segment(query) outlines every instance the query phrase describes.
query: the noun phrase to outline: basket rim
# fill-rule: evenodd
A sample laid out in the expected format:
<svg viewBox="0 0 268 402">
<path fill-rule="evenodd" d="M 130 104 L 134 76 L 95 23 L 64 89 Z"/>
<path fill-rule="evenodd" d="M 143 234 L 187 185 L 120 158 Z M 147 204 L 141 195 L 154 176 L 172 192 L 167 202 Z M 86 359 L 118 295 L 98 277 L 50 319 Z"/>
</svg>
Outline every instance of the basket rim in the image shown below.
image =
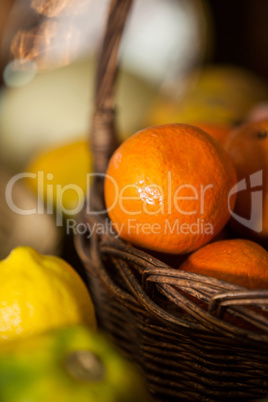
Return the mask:
<svg viewBox="0 0 268 402">
<path fill-rule="evenodd" d="M 247 289 L 235 284 L 201 274 L 183 271 L 172 267 L 162 261 L 140 249 L 136 248 L 111 232 L 100 235 L 92 232 L 89 239 L 88 234 L 76 234 L 74 238 L 76 249 L 89 275 L 94 271 L 107 291 L 111 293 L 121 302 L 161 321 L 176 330 L 181 329 L 186 329 L 221 335 L 251 344 L 268 345 L 268 289 L 256 290 Z M 103 261 L 108 255 L 116 268 L 116 276 L 123 280 L 128 290 L 120 288 L 115 278 L 111 276 Z M 155 297 L 155 293 L 160 294 L 176 307 L 176 311 L 183 310 L 184 314 L 180 313 L 172 314 L 160 306 Z M 81 221 L 87 222 L 87 228 L 99 219 L 103 223 L 103 215 L 89 216 L 85 207 L 84 212 L 80 217 Z M 224 317 L 227 313 L 236 319 L 236 325 Z M 190 321 L 185 319 L 185 312 L 191 317 Z M 206 309 L 198 302 L 205 302 Z M 135 272 L 140 275 L 140 280 L 135 276 Z M 250 329 L 246 329 L 249 324 Z"/>
</svg>

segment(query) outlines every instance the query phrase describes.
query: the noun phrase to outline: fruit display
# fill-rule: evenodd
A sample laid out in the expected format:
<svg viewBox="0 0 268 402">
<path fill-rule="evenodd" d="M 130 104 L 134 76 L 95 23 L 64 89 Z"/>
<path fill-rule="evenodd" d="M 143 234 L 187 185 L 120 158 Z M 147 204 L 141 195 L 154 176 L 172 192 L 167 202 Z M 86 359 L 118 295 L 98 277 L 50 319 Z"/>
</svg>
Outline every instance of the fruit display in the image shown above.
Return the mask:
<svg viewBox="0 0 268 402">
<path fill-rule="evenodd" d="M 78 36 L 64 35 L 62 49 L 66 56 L 62 66 L 49 65 L 52 47 L 58 52 L 59 38 L 56 33 L 66 18 L 77 17 L 82 9 L 108 5 L 108 0 L 98 2 L 81 0 L 81 9 L 75 0 L 30 0 L 31 22 L 17 30 L 10 51 L 10 58 L 2 72 L 5 84 L 0 95 L 0 166 L 7 174 L 0 187 L 0 205 L 2 212 L 0 233 L 0 402 L 45 402 L 51 399 L 61 402 L 110 402 L 257 401 L 268 395 L 268 134 L 268 87 L 263 76 L 248 67 L 220 56 L 204 61 L 204 40 L 212 28 L 206 14 L 205 0 L 148 0 L 145 8 L 143 1 L 111 0 L 103 40 L 96 60 L 96 48 L 101 37 L 92 34 L 96 26 L 89 26 L 94 43 L 94 52 L 87 50 L 85 58 L 73 59 L 73 46 L 69 55 L 65 46 Z M 180 5 L 186 14 L 191 7 L 197 23 L 190 38 L 186 34 L 180 38 L 185 51 L 176 53 L 180 31 L 188 18 L 180 20 L 175 12 Z M 132 18 L 126 23 L 133 2 L 134 20 L 139 13 L 140 31 L 134 30 Z M 33 76 L 24 75 L 30 63 L 36 67 Z M 90 17 L 90 23 L 103 24 L 94 13 Z M 22 192 L 27 192 L 32 204 L 23 200 Z M 14 73 L 15 63 L 23 69 Z M 173 3 L 174 13 L 166 10 Z M 136 56 L 146 49 L 144 57 Z M 24 190 L 17 195 L 17 186 Z M 124 31 L 126 43 L 121 37 Z"/>
<path fill-rule="evenodd" d="M 1 283 L 0 310 L 0 390 L 1 400 L 8 402 L 21 402 L 26 400 L 30 402 L 45 401 L 53 395 L 58 401 L 66 402 L 75 400 L 79 401 L 128 402 L 139 400 L 144 402 L 149 400 L 143 379 L 138 369 L 124 358 L 96 328 L 95 310 L 88 289 L 76 271 L 65 261 L 58 257 L 41 255 L 29 247 L 18 247 L 13 250 L 8 257 L 0 262 Z"/>
<path fill-rule="evenodd" d="M 38 336 L 11 342 L 0 347 L 0 389 L 1 399 L 6 402 L 21 402 L 25 401 L 32 402 L 46 402 L 53 396 L 57 401 L 66 402 L 76 401 L 81 402 L 116 402 L 132 402 L 136 401 L 147 402 L 148 398 L 143 381 L 138 370 L 125 360 L 111 344 L 103 336 L 82 325 L 64 327 Z"/>
</svg>

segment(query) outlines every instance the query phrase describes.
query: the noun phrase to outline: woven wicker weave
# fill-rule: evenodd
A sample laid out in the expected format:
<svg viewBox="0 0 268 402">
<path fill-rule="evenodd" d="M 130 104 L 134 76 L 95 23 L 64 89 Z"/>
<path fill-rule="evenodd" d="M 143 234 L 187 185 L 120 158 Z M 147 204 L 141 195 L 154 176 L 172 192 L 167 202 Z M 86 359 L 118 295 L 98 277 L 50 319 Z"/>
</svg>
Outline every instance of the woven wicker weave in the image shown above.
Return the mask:
<svg viewBox="0 0 268 402">
<path fill-rule="evenodd" d="M 76 249 L 88 273 L 89 285 L 96 309 L 99 326 L 127 356 L 138 364 L 144 372 L 153 400 L 158 401 L 242 401 L 257 400 L 266 396 L 268 391 L 268 290 L 250 291 L 239 286 L 202 275 L 184 272 L 175 269 L 165 264 L 158 259 L 126 243 L 109 230 L 105 234 L 99 235 L 94 230 L 95 223 L 105 225 L 109 218 L 101 212 L 104 208 L 103 193 L 103 178 L 109 158 L 116 146 L 114 99 L 113 93 L 117 69 L 118 49 L 122 32 L 132 1 L 128 0 L 112 0 L 107 24 L 107 28 L 100 57 L 96 80 L 95 111 L 91 135 L 91 146 L 95 161 L 95 172 L 99 174 L 95 181 L 80 219 L 90 227 L 89 232 L 75 237 Z"/>
</svg>

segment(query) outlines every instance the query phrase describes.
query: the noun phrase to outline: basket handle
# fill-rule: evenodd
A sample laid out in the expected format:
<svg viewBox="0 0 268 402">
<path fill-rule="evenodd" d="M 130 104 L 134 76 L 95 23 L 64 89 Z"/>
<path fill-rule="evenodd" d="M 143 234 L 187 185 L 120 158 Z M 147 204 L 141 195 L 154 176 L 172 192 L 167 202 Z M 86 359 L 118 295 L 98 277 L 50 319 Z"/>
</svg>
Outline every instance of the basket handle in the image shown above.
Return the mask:
<svg viewBox="0 0 268 402">
<path fill-rule="evenodd" d="M 132 4 L 133 0 L 111 0 L 108 15 L 108 19 L 98 62 L 96 78 L 95 101 L 95 109 L 93 115 L 90 136 L 90 146 L 93 157 L 93 171 L 97 174 L 104 174 L 106 170 L 108 162 L 111 156 L 118 144 L 115 122 L 114 90 L 115 86 L 118 69 L 118 57 L 120 41 L 128 14 Z"/>
</svg>

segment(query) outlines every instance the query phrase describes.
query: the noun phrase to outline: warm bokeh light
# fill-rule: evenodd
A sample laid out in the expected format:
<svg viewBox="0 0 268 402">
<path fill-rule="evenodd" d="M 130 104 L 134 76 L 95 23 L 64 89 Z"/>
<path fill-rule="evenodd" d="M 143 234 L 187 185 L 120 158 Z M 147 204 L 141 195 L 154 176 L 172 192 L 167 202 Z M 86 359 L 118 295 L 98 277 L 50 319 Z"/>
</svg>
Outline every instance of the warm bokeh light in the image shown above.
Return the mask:
<svg viewBox="0 0 268 402">
<path fill-rule="evenodd" d="M 47 17 L 52 17 L 67 16 L 82 13 L 87 6 L 92 0 L 78 0 L 80 1 L 74 0 L 31 0 L 31 7 L 37 12 Z"/>
<path fill-rule="evenodd" d="M 7 21 L 7 30 L 3 42 L 2 55 L 2 80 L 5 85 L 0 98 L 0 160 L 14 170 L 20 169 L 34 153 L 46 146 L 58 144 L 63 140 L 74 140 L 88 135 L 92 117 L 97 56 L 99 51 L 110 0 L 14 0 L 14 5 Z M 182 96 L 188 88 L 187 74 L 198 64 L 202 64 L 206 46 L 206 37 L 209 30 L 203 0 L 135 0 L 126 25 L 120 49 L 120 71 L 116 93 L 116 103 L 118 107 L 118 129 L 121 138 L 125 138 L 144 127 L 146 116 L 156 94 L 159 90 Z"/>
<path fill-rule="evenodd" d="M 76 26 L 71 23 L 67 24 L 54 20 L 45 20 L 43 23 L 27 31 L 25 30 L 19 30 L 12 40 L 10 52 L 11 52 L 12 58 L 20 60 L 22 65 L 25 61 L 35 61 L 39 69 L 46 68 L 50 68 L 69 64 L 73 57 L 75 57 L 78 47 L 79 49 L 80 34 Z"/>
<path fill-rule="evenodd" d="M 203 60 L 206 51 L 207 23 L 205 8 L 202 7 L 202 0 L 182 0 L 178 1 L 170 0 L 135 0 L 124 33 L 121 49 L 121 66 L 158 86 L 168 82 L 174 90 L 174 82 L 181 81 L 187 71 Z M 10 58 L 32 60 L 36 62 L 39 70 L 45 68 L 57 68 L 73 61 L 77 58 L 85 58 L 95 54 L 99 48 L 107 15 L 109 0 L 29 0 L 24 6 L 21 0 L 16 0 L 8 24 L 9 28 L 5 41 L 5 52 Z"/>
</svg>

